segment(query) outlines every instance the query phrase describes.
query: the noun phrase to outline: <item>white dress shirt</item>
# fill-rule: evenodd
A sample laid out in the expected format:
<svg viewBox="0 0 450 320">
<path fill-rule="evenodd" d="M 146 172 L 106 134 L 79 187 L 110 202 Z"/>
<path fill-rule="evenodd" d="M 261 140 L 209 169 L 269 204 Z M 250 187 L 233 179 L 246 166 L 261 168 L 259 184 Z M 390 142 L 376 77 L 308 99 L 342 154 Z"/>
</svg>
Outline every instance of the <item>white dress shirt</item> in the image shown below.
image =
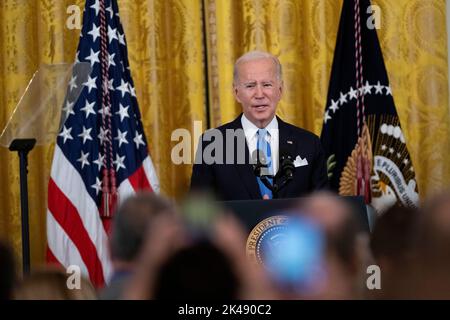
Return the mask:
<svg viewBox="0 0 450 320">
<path fill-rule="evenodd" d="M 274 176 L 277 172 L 279 163 L 278 153 L 279 155 L 279 138 L 278 121 L 275 115 L 272 120 L 264 129 L 267 129 L 268 135 L 266 135 L 266 141 L 270 144 L 271 150 L 271 154 Z M 249 153 L 251 156 L 256 149 L 257 145 L 257 133 L 259 128 L 246 118 L 247 117 L 243 114 L 241 118 L 241 122 L 245 135 L 247 143 L 249 149 Z"/>
</svg>

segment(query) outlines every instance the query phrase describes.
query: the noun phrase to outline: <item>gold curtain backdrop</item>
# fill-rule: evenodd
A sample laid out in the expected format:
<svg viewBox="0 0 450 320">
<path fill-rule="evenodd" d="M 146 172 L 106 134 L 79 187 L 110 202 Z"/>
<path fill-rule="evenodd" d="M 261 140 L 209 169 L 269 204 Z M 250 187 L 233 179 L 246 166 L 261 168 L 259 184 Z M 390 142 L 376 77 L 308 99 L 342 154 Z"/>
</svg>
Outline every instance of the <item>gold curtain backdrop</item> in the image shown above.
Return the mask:
<svg viewBox="0 0 450 320">
<path fill-rule="evenodd" d="M 170 140 L 173 129 L 184 128 L 193 131 L 194 121 L 201 121 L 205 130 L 208 115 L 212 127 L 232 120 L 241 110 L 232 95 L 232 68 L 234 60 L 244 52 L 255 49 L 268 50 L 279 57 L 284 67 L 285 91 L 278 112 L 283 119 L 320 134 L 342 0 L 118 0 L 121 18 L 126 34 L 130 64 L 150 150 L 164 194 L 179 199 L 186 193 L 189 184 L 191 165 L 172 165 L 171 150 L 179 142 Z M 450 121 L 448 95 L 446 5 L 444 0 L 372 0 L 381 10 L 381 28 L 378 32 L 396 106 L 416 171 L 420 194 L 422 198 L 450 185 Z M 83 10 L 85 0 L 0 0 L 0 130 L 4 127 L 32 75 L 40 65 L 74 61 L 80 30 L 67 28 L 67 7 L 77 5 Z M 32 266 L 44 261 L 46 242 L 45 230 L 47 187 L 54 145 L 37 147 L 29 154 L 29 195 Z M 0 237 L 11 241 L 19 258 L 21 247 L 19 176 L 18 156 L 4 148 L 0 148 Z M 206 52 L 207 63 L 203 60 Z"/>
</svg>

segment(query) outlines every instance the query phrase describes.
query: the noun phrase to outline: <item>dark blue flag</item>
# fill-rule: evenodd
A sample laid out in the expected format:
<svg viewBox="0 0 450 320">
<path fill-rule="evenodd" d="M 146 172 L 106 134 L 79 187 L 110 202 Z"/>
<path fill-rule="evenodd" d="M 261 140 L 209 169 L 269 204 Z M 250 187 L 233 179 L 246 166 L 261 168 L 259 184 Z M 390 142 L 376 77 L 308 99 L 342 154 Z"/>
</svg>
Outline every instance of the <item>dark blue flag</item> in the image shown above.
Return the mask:
<svg viewBox="0 0 450 320">
<path fill-rule="evenodd" d="M 321 136 L 321 140 L 327 155 L 328 174 L 331 187 L 342 195 L 363 195 L 367 203 L 371 203 L 379 213 L 396 203 L 406 206 L 416 206 L 418 202 L 418 190 L 414 170 L 394 102 L 392 90 L 390 86 L 373 18 L 368 12 L 371 12 L 369 0 L 344 0 L 337 37 Z"/>
</svg>

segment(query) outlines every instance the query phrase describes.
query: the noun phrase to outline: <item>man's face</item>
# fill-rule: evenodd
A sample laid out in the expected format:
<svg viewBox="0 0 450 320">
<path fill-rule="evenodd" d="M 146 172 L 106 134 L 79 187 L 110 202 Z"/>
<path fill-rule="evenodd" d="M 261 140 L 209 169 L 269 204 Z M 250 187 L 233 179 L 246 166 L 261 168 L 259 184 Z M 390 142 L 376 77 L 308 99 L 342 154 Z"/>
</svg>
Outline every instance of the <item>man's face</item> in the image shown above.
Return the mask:
<svg viewBox="0 0 450 320">
<path fill-rule="evenodd" d="M 246 61 L 239 64 L 238 69 L 238 76 L 237 83 L 234 84 L 234 94 L 237 101 L 242 105 L 244 115 L 253 123 L 260 128 L 264 128 L 273 118 L 276 112 L 276 108 L 282 93 L 282 83 L 277 77 L 275 64 L 271 58 L 262 58 L 256 60 Z"/>
</svg>

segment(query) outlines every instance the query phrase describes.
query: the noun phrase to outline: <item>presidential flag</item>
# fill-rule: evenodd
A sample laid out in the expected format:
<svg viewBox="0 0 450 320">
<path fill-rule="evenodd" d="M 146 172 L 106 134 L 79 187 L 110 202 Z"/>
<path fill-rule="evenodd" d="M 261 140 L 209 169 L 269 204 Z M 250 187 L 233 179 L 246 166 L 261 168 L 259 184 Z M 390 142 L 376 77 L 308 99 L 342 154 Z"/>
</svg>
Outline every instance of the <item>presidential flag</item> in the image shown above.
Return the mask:
<svg viewBox="0 0 450 320">
<path fill-rule="evenodd" d="M 324 114 L 321 140 L 327 155 L 328 174 L 331 187 L 343 195 L 359 195 L 364 196 L 366 203 L 371 203 L 379 213 L 396 203 L 406 206 L 417 206 L 419 197 L 414 169 L 396 110 L 393 97 L 394 92 L 390 86 L 376 30 L 377 23 L 371 15 L 377 8 L 372 7 L 369 0 L 344 0 L 340 21 L 329 86 L 327 101 Z"/>
<path fill-rule="evenodd" d="M 48 206 L 47 217 L 48 261 L 58 263 L 66 267 L 74 264 L 98 287 L 107 282 L 112 272 L 107 249 L 109 226 L 114 210 L 120 201 L 139 190 L 148 190 L 159 191 L 159 184 L 148 150 L 148 144 L 144 133 L 133 81 L 130 73 L 125 36 L 120 20 L 116 0 L 86 0 L 83 18 L 83 23 L 75 62 L 90 64 L 91 72 L 85 79 L 74 73 L 69 83 L 63 113 L 64 122 L 56 141 L 50 179 L 48 186 Z M 82 89 L 78 99 L 71 101 L 71 92 L 77 89 Z"/>
</svg>

